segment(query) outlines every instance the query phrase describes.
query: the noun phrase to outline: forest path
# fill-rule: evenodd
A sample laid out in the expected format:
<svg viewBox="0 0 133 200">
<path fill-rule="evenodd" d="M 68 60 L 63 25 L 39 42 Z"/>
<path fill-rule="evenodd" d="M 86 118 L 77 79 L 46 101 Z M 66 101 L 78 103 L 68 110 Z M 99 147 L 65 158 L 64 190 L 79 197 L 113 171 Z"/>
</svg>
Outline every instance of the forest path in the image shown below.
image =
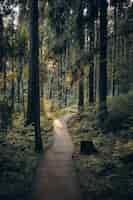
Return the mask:
<svg viewBox="0 0 133 200">
<path fill-rule="evenodd" d="M 34 199 L 37 200 L 81 200 L 81 196 L 79 182 L 77 177 L 75 171 L 72 160 L 73 146 L 70 135 L 69 134 L 67 130 L 66 122 L 69 120 L 72 115 L 68 115 L 66 116 L 61 118 L 54 121 L 54 126 L 55 138 L 53 146 L 45 153 L 44 157 L 41 161 L 37 172 L 37 177 L 36 184 L 34 192 Z"/>
</svg>

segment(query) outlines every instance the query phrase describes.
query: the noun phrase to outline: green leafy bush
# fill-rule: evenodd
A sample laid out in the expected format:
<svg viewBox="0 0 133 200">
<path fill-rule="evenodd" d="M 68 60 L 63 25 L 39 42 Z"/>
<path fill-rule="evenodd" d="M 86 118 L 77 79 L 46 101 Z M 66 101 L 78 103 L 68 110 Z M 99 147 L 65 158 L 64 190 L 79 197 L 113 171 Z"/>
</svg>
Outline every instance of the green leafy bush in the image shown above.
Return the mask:
<svg viewBox="0 0 133 200">
<path fill-rule="evenodd" d="M 108 98 L 107 103 L 108 103 L 109 111 L 121 112 L 122 113 L 127 113 L 128 109 L 128 95 L 125 96 L 123 95 L 119 96 L 117 96 L 110 98 Z"/>
<path fill-rule="evenodd" d="M 124 96 L 124 95 L 119 96 L 111 98 L 108 99 L 108 103 L 109 111 L 107 119 L 105 120 L 104 127 L 106 130 L 115 131 L 116 131 L 123 128 L 129 128 L 131 126 L 133 119 L 133 92 L 129 92 L 128 94 Z"/>
</svg>

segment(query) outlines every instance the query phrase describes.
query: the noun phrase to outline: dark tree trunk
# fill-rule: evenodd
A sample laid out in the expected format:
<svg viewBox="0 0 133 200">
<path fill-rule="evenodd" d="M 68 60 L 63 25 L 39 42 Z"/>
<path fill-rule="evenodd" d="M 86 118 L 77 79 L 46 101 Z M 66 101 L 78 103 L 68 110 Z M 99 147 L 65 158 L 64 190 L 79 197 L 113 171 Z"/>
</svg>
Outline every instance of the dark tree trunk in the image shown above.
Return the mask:
<svg viewBox="0 0 133 200">
<path fill-rule="evenodd" d="M 65 98 L 64 100 L 65 102 L 64 101 L 65 105 L 66 107 L 68 103 L 68 88 L 65 88 Z"/>
<path fill-rule="evenodd" d="M 24 86 L 23 80 L 21 81 L 22 93 L 22 103 L 23 109 L 24 119 L 26 116 L 25 103 L 25 99 Z"/>
<path fill-rule="evenodd" d="M 0 15 L 0 72 L 3 72 L 3 55 L 4 57 L 3 52 L 3 17 L 1 13 Z"/>
<path fill-rule="evenodd" d="M 7 76 L 6 63 L 4 63 L 4 70 L 3 68 L 4 74 L 3 73 L 4 79 L 4 87 L 3 85 L 4 94 L 6 97 L 7 84 Z"/>
<path fill-rule="evenodd" d="M 77 19 L 77 32 L 79 47 L 79 53 L 80 57 L 82 57 L 84 49 L 85 39 L 84 31 L 85 27 L 84 26 L 83 15 L 84 5 L 84 1 L 81 0 L 79 7 L 79 11 Z M 81 61 L 77 61 L 79 62 L 78 64 L 78 68 L 80 72 L 79 88 L 77 89 L 79 90 L 78 105 L 79 111 L 82 112 L 84 107 L 84 74 L 83 67 Z M 81 58 L 77 58 L 80 60 L 81 60 Z"/>
<path fill-rule="evenodd" d="M 14 111 L 15 97 L 15 84 L 14 77 L 12 77 L 11 86 L 11 109 L 13 113 Z M 13 75 L 14 73 L 14 66 L 15 68 L 14 63 L 15 62 L 13 56 L 12 59 L 12 70 L 11 68 Z"/>
<path fill-rule="evenodd" d="M 17 77 L 17 99 L 19 104 L 20 102 L 20 94 L 21 88 L 20 87 L 22 79 L 23 70 L 23 66 L 22 62 L 23 64 L 22 59 L 23 58 L 19 57 L 19 67 Z"/>
<path fill-rule="evenodd" d="M 115 2 L 114 11 L 114 43 L 113 41 L 114 45 L 113 43 L 114 48 L 113 52 L 114 51 L 113 69 L 112 70 L 112 96 L 115 96 L 115 92 L 116 80 L 116 59 L 117 45 L 116 46 L 117 42 L 117 5 Z"/>
<path fill-rule="evenodd" d="M 78 104 L 78 108 L 79 112 L 82 112 L 83 111 L 84 103 L 84 73 L 82 67 L 80 69 L 80 73 L 79 88 L 79 95 Z"/>
<path fill-rule="evenodd" d="M 61 109 L 62 100 L 63 96 L 62 91 L 63 86 L 62 85 L 62 53 L 59 58 L 59 62 L 58 73 L 58 104 Z"/>
<path fill-rule="evenodd" d="M 40 127 L 40 97 L 39 70 L 39 38 L 38 19 L 38 0 L 31 0 L 30 5 L 30 20 L 31 18 L 30 25 L 30 60 L 29 75 L 29 79 L 28 98 L 28 103 L 27 122 L 28 124 L 33 123 L 35 127 L 35 147 L 36 151 L 42 151 L 43 147 L 42 143 Z"/>
<path fill-rule="evenodd" d="M 92 21 L 91 24 L 90 40 L 90 51 L 91 59 L 90 63 L 89 78 L 89 103 L 92 104 L 94 103 L 94 43 L 95 35 L 94 37 L 95 32 L 94 27 L 94 21 Z"/>
<path fill-rule="evenodd" d="M 107 4 L 107 0 L 101 0 L 100 3 L 100 57 L 99 80 L 99 125 L 102 125 L 102 123 L 105 119 L 107 112 Z"/>
<path fill-rule="evenodd" d="M 49 95 L 49 99 L 52 100 L 53 96 L 53 83 L 54 79 L 53 74 L 50 81 L 50 88 Z"/>
</svg>

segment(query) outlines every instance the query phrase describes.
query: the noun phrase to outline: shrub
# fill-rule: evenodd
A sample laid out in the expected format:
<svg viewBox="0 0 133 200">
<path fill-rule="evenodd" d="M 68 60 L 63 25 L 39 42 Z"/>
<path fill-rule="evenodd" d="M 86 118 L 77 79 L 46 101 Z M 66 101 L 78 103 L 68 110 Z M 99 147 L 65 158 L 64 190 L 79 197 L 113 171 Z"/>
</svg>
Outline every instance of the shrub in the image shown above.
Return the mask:
<svg viewBox="0 0 133 200">
<path fill-rule="evenodd" d="M 108 99 L 108 105 L 109 111 L 107 119 L 106 119 L 104 124 L 104 128 L 109 131 L 115 131 L 119 130 L 123 128 L 129 128 L 131 126 L 133 119 L 133 92 L 129 92 L 128 94 L 124 96 L 124 95 L 119 96 L 111 98 Z"/>
<path fill-rule="evenodd" d="M 113 111 L 117 112 L 126 113 L 128 112 L 128 96 L 126 95 L 127 96 L 122 95 L 121 96 L 117 96 L 110 98 L 108 98 L 107 103 L 108 103 L 109 111 Z"/>
</svg>

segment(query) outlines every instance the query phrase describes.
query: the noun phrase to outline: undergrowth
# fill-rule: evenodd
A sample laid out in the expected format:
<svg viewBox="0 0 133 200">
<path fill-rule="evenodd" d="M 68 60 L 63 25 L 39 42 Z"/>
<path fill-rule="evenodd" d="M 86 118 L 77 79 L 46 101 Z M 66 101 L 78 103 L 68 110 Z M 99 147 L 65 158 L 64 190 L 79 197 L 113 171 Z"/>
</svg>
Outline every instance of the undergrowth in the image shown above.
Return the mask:
<svg viewBox="0 0 133 200">
<path fill-rule="evenodd" d="M 83 199 L 86 200 L 129 200 L 133 198 L 133 132 L 128 131 L 132 128 L 131 124 L 125 129 L 121 129 L 116 132 L 111 131 L 104 133 L 100 130 L 96 128 L 96 120 L 95 112 L 91 109 L 89 113 L 85 113 L 81 114 L 79 118 L 75 118 L 68 123 L 68 125 L 73 141 L 75 145 L 75 152 L 77 156 L 74 157 L 74 161 L 77 172 L 80 178 L 80 182 L 83 194 Z M 94 144 L 99 153 L 93 154 L 88 156 L 80 154 L 80 142 L 84 140 L 87 141 L 93 141 Z"/>
<path fill-rule="evenodd" d="M 15 113 L 13 117 L 13 120 L 12 129 L 7 129 L 9 130 L 5 133 L 1 133 L 0 136 L 0 150 L 1 154 L 0 159 L 0 199 L 4 200 L 8 199 L 19 200 L 29 200 L 30 196 L 29 198 L 32 188 L 32 185 L 33 179 L 35 175 L 37 166 L 41 155 L 35 152 L 34 131 L 33 126 L 25 127 L 24 128 L 23 117 L 20 113 Z M 53 131 L 52 120 L 50 120 L 41 116 L 41 130 L 44 148 L 44 150 L 48 148 L 53 142 Z"/>
</svg>

